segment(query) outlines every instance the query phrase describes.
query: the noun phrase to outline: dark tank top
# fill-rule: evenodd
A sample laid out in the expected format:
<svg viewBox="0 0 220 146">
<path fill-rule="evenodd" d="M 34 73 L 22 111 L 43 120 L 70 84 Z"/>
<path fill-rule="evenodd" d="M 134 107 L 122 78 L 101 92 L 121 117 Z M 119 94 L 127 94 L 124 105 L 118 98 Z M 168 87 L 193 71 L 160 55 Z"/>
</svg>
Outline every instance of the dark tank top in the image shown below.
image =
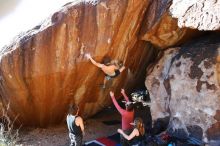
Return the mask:
<svg viewBox="0 0 220 146">
<path fill-rule="evenodd" d="M 70 132 L 76 136 L 82 136 L 82 131 L 79 125 L 78 127 L 75 122 L 75 121 L 78 116 L 73 116 L 74 118 L 73 123 L 72 121 L 72 126 L 73 127 L 69 128 Z"/>
<path fill-rule="evenodd" d="M 75 121 L 74 119 L 73 126 L 73 134 L 82 136 L 82 131 L 79 125 L 78 127 L 75 122 Z M 75 117 L 75 118 L 76 119 L 78 116 Z"/>
</svg>

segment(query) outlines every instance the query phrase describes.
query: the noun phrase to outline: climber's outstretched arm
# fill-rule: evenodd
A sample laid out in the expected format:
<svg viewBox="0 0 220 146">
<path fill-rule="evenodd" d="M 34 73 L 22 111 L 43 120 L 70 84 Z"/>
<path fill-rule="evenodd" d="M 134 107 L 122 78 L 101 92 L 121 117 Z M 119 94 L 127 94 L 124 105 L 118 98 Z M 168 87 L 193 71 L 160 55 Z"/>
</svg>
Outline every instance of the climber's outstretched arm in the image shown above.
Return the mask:
<svg viewBox="0 0 220 146">
<path fill-rule="evenodd" d="M 86 57 L 96 66 L 100 68 L 102 68 L 104 64 L 99 63 L 94 60 L 91 56 L 90 54 L 86 54 Z"/>
</svg>

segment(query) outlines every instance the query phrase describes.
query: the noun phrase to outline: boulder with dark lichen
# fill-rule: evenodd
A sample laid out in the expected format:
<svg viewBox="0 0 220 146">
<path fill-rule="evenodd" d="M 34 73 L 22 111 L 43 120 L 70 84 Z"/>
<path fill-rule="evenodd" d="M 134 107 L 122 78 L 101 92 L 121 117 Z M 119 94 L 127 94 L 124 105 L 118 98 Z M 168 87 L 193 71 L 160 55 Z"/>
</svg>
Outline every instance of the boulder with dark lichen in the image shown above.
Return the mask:
<svg viewBox="0 0 220 146">
<path fill-rule="evenodd" d="M 186 44 L 178 48 L 173 48 L 166 50 L 163 56 L 159 61 L 153 68 L 148 68 L 148 74 L 146 80 L 146 85 L 149 90 L 151 97 L 152 104 L 151 109 L 153 119 L 161 118 L 167 116 L 176 116 L 186 125 L 197 125 L 203 129 L 203 137 L 211 140 L 215 138 L 220 136 L 219 132 L 220 130 L 219 122 L 220 98 L 219 69 L 219 64 L 218 59 L 220 54 L 219 51 L 220 42 L 219 39 L 219 34 L 209 36 L 201 37 Z"/>
</svg>

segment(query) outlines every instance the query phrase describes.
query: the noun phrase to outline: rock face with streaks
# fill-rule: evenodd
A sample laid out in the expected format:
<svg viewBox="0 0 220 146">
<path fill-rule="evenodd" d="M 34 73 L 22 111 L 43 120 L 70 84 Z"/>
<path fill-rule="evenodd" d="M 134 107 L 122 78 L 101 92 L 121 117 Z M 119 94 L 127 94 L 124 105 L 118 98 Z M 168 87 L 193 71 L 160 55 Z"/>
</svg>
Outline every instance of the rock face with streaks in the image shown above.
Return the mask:
<svg viewBox="0 0 220 146">
<path fill-rule="evenodd" d="M 149 2 L 148 0 L 137 1 L 127 0 L 110 0 L 112 1 L 103 0 L 96 5 L 81 3 L 69 3 L 42 23 L 31 30 L 18 36 L 10 46 L 6 47 L 1 50 L 0 68 L 1 82 L 1 88 L 0 92 L 3 105 L 10 103 L 10 116 L 19 116 L 18 120 L 24 125 L 44 126 L 59 123 L 64 119 L 69 103 L 74 103 L 80 105 L 80 111 L 83 117 L 88 117 L 93 115 L 99 111 L 104 107 L 112 103 L 109 94 L 110 89 L 117 93 L 123 87 L 128 89 L 133 87 L 143 77 L 148 60 L 152 58 L 155 51 L 149 43 L 139 40 L 137 34 L 140 28 L 140 24 L 144 16 L 145 11 Z M 100 88 L 99 84 L 103 84 L 104 75 L 100 70 L 89 62 L 85 57 L 85 53 L 90 53 L 100 63 L 105 56 L 109 56 L 113 59 L 122 60 L 127 68 L 121 75 L 113 80 L 108 82 L 106 89 Z"/>
<path fill-rule="evenodd" d="M 220 28 L 220 0 L 173 0 L 171 7 L 170 6 L 170 11 L 172 15 L 172 17 L 174 17 L 178 19 L 178 25 L 180 28 L 184 27 L 188 27 L 200 30 L 219 30 Z"/>
<path fill-rule="evenodd" d="M 200 126 L 203 130 L 203 134 L 204 138 L 206 137 L 210 140 L 220 136 L 220 127 L 219 125 L 220 121 L 219 117 L 220 103 L 220 86 L 219 73 L 220 65 L 219 67 L 220 45 L 219 34 L 212 36 L 203 37 L 193 41 L 178 48 L 172 48 L 165 51 L 162 58 L 152 68 L 148 68 L 148 75 L 145 83 L 150 93 L 152 103 L 151 110 L 153 119 L 161 118 L 166 116 L 177 117 L 186 125 L 195 125 Z"/>
</svg>

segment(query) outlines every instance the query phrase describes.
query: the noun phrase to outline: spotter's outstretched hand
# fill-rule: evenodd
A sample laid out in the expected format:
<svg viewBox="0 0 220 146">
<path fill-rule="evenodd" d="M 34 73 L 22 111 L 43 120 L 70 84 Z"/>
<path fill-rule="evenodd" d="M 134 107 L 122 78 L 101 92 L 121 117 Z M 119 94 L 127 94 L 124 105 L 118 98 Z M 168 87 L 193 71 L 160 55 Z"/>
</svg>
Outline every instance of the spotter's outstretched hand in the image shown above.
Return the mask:
<svg viewBox="0 0 220 146">
<path fill-rule="evenodd" d="M 114 92 L 110 91 L 110 96 L 113 97 L 114 97 Z"/>
<path fill-rule="evenodd" d="M 125 92 L 125 90 L 123 89 L 121 89 L 121 93 L 124 94 Z"/>
</svg>

